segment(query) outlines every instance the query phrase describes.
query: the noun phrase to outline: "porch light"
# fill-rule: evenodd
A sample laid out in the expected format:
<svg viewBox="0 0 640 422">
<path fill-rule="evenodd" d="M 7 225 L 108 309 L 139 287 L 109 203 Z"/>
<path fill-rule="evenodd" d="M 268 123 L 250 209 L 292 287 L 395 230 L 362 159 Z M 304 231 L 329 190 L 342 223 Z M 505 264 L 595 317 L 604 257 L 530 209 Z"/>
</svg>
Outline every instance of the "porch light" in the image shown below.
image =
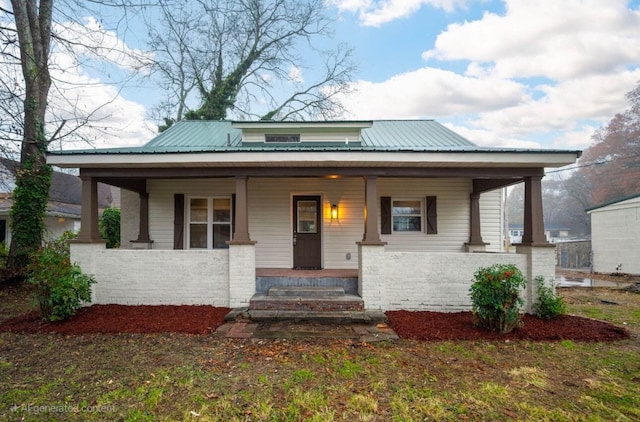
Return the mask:
<svg viewBox="0 0 640 422">
<path fill-rule="evenodd" d="M 338 205 L 336 204 L 332 204 L 331 207 L 331 221 L 338 220 Z"/>
</svg>

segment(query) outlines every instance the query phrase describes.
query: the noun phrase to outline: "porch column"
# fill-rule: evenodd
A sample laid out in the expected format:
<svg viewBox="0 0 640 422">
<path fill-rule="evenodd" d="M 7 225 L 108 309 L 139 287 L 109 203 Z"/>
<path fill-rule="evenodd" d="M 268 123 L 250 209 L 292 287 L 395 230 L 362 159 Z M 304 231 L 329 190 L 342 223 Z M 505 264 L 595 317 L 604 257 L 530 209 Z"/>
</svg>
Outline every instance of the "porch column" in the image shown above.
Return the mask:
<svg viewBox="0 0 640 422">
<path fill-rule="evenodd" d="M 79 243 L 91 243 L 104 242 L 100 235 L 98 225 L 98 205 L 97 180 L 91 177 L 80 175 L 82 182 L 81 226 L 80 233 L 75 241 Z"/>
<path fill-rule="evenodd" d="M 483 240 L 481 234 L 480 211 L 480 193 L 474 192 L 470 194 L 470 235 L 469 242 L 465 245 L 467 252 L 484 251 L 486 250 L 486 244 Z"/>
<path fill-rule="evenodd" d="M 233 240 L 228 243 L 230 244 L 243 244 L 251 241 L 248 230 L 248 204 L 247 181 L 247 176 L 236 176 L 236 198 L 235 209 L 234 232 Z"/>
<path fill-rule="evenodd" d="M 238 176 L 236 179 L 236 187 L 235 192 L 236 196 L 235 207 L 234 232 L 233 239 L 228 242 L 229 248 L 229 306 L 233 308 L 247 307 L 251 298 L 255 292 L 256 281 L 255 260 L 255 242 L 251 241 L 248 230 L 248 201 L 247 180 L 247 176 Z"/>
<path fill-rule="evenodd" d="M 150 238 L 149 229 L 149 192 L 139 192 L 139 230 L 138 239 L 130 241 L 135 249 L 150 249 L 153 242 Z"/>
<path fill-rule="evenodd" d="M 524 178 L 525 186 L 524 217 L 524 233 L 522 239 L 521 244 L 526 245 L 547 245 L 548 243 L 544 232 L 543 211 L 542 195 L 541 182 L 542 176 L 530 176 Z"/>
<path fill-rule="evenodd" d="M 387 243 L 381 241 L 378 226 L 378 213 L 377 190 L 377 176 L 369 176 L 365 178 L 365 211 L 364 215 L 365 223 L 363 239 L 361 243 L 368 245 L 384 245 Z"/>
</svg>

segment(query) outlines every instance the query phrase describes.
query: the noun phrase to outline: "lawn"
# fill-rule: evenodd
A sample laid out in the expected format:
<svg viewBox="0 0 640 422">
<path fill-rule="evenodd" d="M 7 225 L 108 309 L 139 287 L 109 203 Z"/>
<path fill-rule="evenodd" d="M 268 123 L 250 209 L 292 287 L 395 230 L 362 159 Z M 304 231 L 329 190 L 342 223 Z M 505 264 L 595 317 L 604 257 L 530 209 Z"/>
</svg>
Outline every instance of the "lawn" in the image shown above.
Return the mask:
<svg viewBox="0 0 640 422">
<path fill-rule="evenodd" d="M 66 336 L 58 334 L 22 334 L 0 333 L 0 420 L 150 420 L 238 421 L 421 420 L 640 420 L 640 294 L 600 289 L 562 289 L 571 313 L 606 320 L 628 328 L 634 334 L 630 340 L 608 343 L 503 341 L 408 341 L 364 343 L 347 340 L 298 340 L 226 339 L 205 335 L 167 334 L 127 334 Z M 23 289 L 0 289 L 0 321 L 27 311 L 30 306 Z"/>
</svg>

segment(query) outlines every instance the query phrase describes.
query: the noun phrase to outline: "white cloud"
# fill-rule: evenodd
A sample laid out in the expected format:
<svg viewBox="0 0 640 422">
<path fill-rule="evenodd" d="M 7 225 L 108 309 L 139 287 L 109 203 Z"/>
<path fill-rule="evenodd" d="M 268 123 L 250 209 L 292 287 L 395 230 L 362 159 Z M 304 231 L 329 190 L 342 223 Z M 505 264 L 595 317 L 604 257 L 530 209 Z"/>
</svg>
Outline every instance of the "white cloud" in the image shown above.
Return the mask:
<svg viewBox="0 0 640 422">
<path fill-rule="evenodd" d="M 434 58 L 444 60 L 469 60 L 474 64 L 469 68 L 472 75 L 481 71 L 488 72 L 499 78 L 509 78 L 542 76 L 558 80 L 621 69 L 626 65 L 639 63 L 640 51 L 637 47 L 640 43 L 640 11 L 628 9 L 626 0 L 576 0 L 556 1 L 506 0 L 506 14 L 487 13 L 479 20 L 451 25 L 436 39 L 435 48 L 422 54 L 425 61 Z"/>
<path fill-rule="evenodd" d="M 297 84 L 299 84 L 304 83 L 304 79 L 302 75 L 302 70 L 301 68 L 297 66 L 291 65 L 288 76 L 289 80 Z"/>
<path fill-rule="evenodd" d="M 499 136 L 496 132 L 480 129 L 473 129 L 466 126 L 455 125 L 448 123 L 444 123 L 445 126 L 476 144 L 480 146 L 489 147 L 522 148 L 533 149 L 542 148 L 540 143 L 533 141 L 515 138 L 504 138 Z"/>
<path fill-rule="evenodd" d="M 78 129 L 64 139 L 62 149 L 68 149 L 96 147 L 114 147 L 139 145 L 149 140 L 154 134 L 154 128 L 145 118 L 146 109 L 140 104 L 128 100 L 121 96 L 117 88 L 103 83 L 98 79 L 89 77 L 80 67 L 71 66 L 75 58 L 66 53 L 60 52 L 51 55 L 50 61 L 55 65 L 51 67 L 52 78 L 56 81 L 49 91 L 49 104 L 50 114 L 57 120 L 64 119 L 68 121 L 61 133 L 65 133 L 79 125 Z M 86 125 L 81 124 L 87 119 Z"/>
<path fill-rule="evenodd" d="M 358 14 L 362 25 L 367 26 L 379 27 L 386 23 L 396 20 L 409 17 L 419 10 L 423 6 L 428 5 L 448 11 L 452 11 L 457 4 L 463 4 L 467 2 L 463 0 L 329 0 L 329 4 L 333 5 L 341 11 L 346 11 Z"/>
<path fill-rule="evenodd" d="M 460 75 L 450 71 L 432 68 L 423 68 L 415 71 L 397 75 L 381 83 L 375 83 L 367 81 L 360 81 L 354 84 L 355 93 L 343 99 L 343 103 L 353 118 L 412 118 L 446 116 L 498 109 L 516 105 L 524 97 L 524 87 L 513 81 L 493 79 L 482 79 Z"/>
<path fill-rule="evenodd" d="M 94 17 L 87 17 L 84 25 L 74 22 L 59 23 L 54 25 L 54 32 L 61 38 L 72 42 L 71 48 L 77 57 L 83 56 L 108 62 L 124 69 L 140 72 L 148 72 L 154 56 L 152 52 L 129 48 L 115 32 L 106 30 Z"/>
<path fill-rule="evenodd" d="M 574 131 L 563 132 L 553 139 L 553 146 L 557 148 L 566 148 L 585 149 L 592 143 L 592 139 L 591 139 L 598 127 L 586 124 L 578 130 Z"/>
<path fill-rule="evenodd" d="M 516 105 L 499 110 L 482 112 L 477 120 L 473 121 L 474 127 L 480 127 L 510 136 L 521 136 L 537 132 L 549 132 L 553 130 L 570 131 L 576 130 L 579 120 L 590 120 L 603 123 L 628 106 L 624 94 L 634 88 L 640 78 L 640 69 L 635 70 L 605 75 L 595 75 L 561 82 L 555 85 L 548 85 L 537 87 L 544 95 L 538 99 L 531 99 Z"/>
</svg>

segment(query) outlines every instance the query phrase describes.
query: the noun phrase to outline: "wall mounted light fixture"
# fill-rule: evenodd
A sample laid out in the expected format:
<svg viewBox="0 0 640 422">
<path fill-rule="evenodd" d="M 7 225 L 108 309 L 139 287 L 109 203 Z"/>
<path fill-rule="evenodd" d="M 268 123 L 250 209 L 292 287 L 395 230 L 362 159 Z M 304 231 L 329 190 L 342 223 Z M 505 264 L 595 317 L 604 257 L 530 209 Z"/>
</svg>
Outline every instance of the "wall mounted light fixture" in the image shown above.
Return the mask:
<svg viewBox="0 0 640 422">
<path fill-rule="evenodd" d="M 338 205 L 336 204 L 332 204 L 331 207 L 331 221 L 338 220 Z"/>
</svg>

